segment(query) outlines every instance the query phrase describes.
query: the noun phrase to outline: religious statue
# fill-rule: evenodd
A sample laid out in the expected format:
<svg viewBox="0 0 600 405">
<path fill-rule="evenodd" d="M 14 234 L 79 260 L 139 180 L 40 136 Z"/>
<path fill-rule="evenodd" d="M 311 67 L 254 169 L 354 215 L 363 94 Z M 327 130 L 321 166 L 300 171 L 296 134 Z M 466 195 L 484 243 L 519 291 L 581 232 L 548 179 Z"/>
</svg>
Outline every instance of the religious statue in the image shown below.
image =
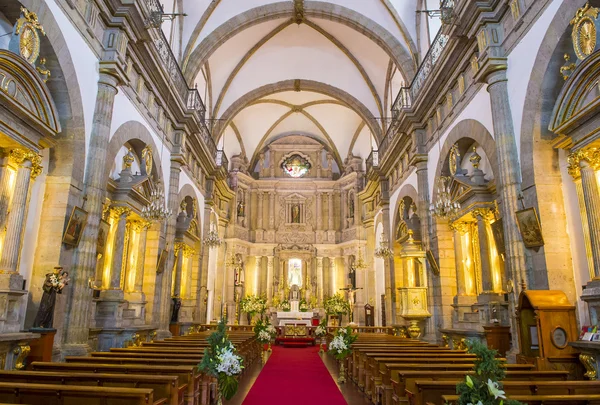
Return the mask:
<svg viewBox="0 0 600 405">
<path fill-rule="evenodd" d="M 351 266 L 348 276 L 348 277 L 350 281 L 350 286 L 354 289 L 356 289 L 356 268 L 353 266 Z"/>
<path fill-rule="evenodd" d="M 300 223 L 300 208 L 298 204 L 294 204 L 292 207 L 292 223 Z"/>
<path fill-rule="evenodd" d="M 150 145 L 147 145 L 142 151 L 142 159 L 145 163 L 143 167 L 145 170 L 145 174 L 149 176 L 152 174 L 153 162 L 153 154 L 152 149 Z"/>
<path fill-rule="evenodd" d="M 293 285 L 290 291 L 290 301 L 299 300 L 300 298 L 299 289 L 297 285 Z"/>
<path fill-rule="evenodd" d="M 33 324 L 33 328 L 52 328 L 55 302 L 56 298 L 56 294 L 61 294 L 63 289 L 68 283 L 69 280 L 67 272 L 63 271 L 63 267 L 59 266 L 56 266 L 53 273 L 47 273 L 42 287 L 43 291 L 43 294 L 37 314 Z"/>
<path fill-rule="evenodd" d="M 172 309 L 171 323 L 175 323 L 178 322 L 178 317 L 179 311 L 181 307 L 181 300 L 178 295 L 177 293 L 176 295 L 172 297 L 173 306 Z"/>
<path fill-rule="evenodd" d="M 354 203 L 354 199 L 352 195 L 349 200 L 349 213 L 348 217 L 350 218 L 354 218 L 354 208 L 355 210 Z"/>
<path fill-rule="evenodd" d="M 237 210 L 237 216 L 242 218 L 245 217 L 245 205 L 243 201 L 239 201 L 238 203 Z"/>
</svg>

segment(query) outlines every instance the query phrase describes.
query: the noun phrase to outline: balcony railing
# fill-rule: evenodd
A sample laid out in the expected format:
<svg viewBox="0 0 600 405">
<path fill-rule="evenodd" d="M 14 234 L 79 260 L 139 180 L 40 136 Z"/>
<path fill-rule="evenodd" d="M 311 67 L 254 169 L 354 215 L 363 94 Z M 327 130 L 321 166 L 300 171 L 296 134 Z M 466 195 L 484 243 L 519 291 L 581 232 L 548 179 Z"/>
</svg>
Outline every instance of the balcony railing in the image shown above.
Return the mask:
<svg viewBox="0 0 600 405">
<path fill-rule="evenodd" d="M 216 160 L 217 156 L 217 149 L 213 139 L 205 125 L 205 115 L 206 109 L 204 104 L 197 89 L 193 88 L 189 88 L 180 67 L 164 34 L 160 27 L 161 17 L 163 9 L 158 0 L 144 0 L 148 8 L 148 21 L 149 27 L 156 27 L 156 37 L 154 40 L 154 44 L 168 77 L 171 81 L 173 87 L 187 109 L 193 112 L 202 124 L 203 128 L 200 132 L 199 136 L 203 141 L 211 154 Z"/>
<path fill-rule="evenodd" d="M 223 150 L 217 150 L 216 155 L 216 163 L 217 167 L 224 167 L 226 171 L 227 169 L 228 171 L 229 165 L 228 159 L 226 156 Z"/>
<path fill-rule="evenodd" d="M 369 156 L 366 161 L 366 165 L 367 173 L 369 172 L 371 168 L 375 167 L 376 169 L 379 165 L 379 151 L 377 150 L 372 150 L 371 154 Z"/>
</svg>

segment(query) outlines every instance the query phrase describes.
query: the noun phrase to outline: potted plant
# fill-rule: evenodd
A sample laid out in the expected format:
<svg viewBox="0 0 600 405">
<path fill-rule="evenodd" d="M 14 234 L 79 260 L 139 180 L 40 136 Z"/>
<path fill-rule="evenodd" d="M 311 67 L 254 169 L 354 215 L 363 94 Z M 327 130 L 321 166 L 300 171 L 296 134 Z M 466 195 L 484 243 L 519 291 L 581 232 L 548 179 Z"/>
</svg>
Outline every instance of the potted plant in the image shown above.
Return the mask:
<svg viewBox="0 0 600 405">
<path fill-rule="evenodd" d="M 357 340 L 357 334 L 353 334 L 351 327 L 340 328 L 336 332 L 336 333 L 329 345 L 329 352 L 331 352 L 340 363 L 340 371 L 338 379 L 338 383 L 342 384 L 346 382 L 345 373 L 345 360 L 351 353 L 351 345 Z"/>
<path fill-rule="evenodd" d="M 468 341 L 469 352 L 477 356 L 474 367 L 474 374 L 466 376 L 465 380 L 457 385 L 456 391 L 459 396 L 458 405 L 522 405 L 517 401 L 506 399 L 505 393 L 502 389 L 502 380 L 505 376 L 505 369 L 501 367 L 501 363 L 496 357 L 498 351 L 487 348 L 483 343 L 476 340 Z"/>
<path fill-rule="evenodd" d="M 199 370 L 217 379 L 217 404 L 221 405 L 223 397 L 227 400 L 231 399 L 237 391 L 238 385 L 237 376 L 242 373 L 243 365 L 243 360 L 237 353 L 237 351 L 229 339 L 226 330 L 226 322 L 224 317 L 219 323 L 216 331 L 211 334 L 207 339 L 209 346 L 205 348 L 203 357 L 201 362 L 198 366 Z"/>
<path fill-rule="evenodd" d="M 305 299 L 301 299 L 299 303 L 299 311 L 302 312 L 307 312 L 309 309 L 307 301 Z"/>
<path fill-rule="evenodd" d="M 281 304 L 281 309 L 285 312 L 289 312 L 291 309 L 291 305 L 288 300 L 283 300 Z"/>
</svg>

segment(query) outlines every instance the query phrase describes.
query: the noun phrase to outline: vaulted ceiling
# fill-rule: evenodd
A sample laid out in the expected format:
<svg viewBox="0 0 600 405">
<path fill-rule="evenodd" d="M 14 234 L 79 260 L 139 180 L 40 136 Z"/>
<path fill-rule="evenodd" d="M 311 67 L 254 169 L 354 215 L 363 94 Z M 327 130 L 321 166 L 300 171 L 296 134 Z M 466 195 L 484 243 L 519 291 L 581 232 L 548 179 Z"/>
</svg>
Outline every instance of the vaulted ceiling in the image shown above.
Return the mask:
<svg viewBox="0 0 600 405">
<path fill-rule="evenodd" d="M 351 153 L 366 158 L 383 136 L 390 107 L 401 85 L 412 78 L 416 69 L 416 8 L 418 0 L 333 0 L 325 1 L 291 0 L 178 0 L 179 6 L 187 15 L 182 22 L 176 20 L 169 35 L 180 37 L 174 51 L 181 59 L 184 73 L 189 82 L 195 84 L 202 93 L 215 140 L 224 147 L 226 154 L 230 156 L 243 152 L 250 160 L 271 141 L 286 135 L 306 135 L 323 142 L 341 162 Z"/>
</svg>

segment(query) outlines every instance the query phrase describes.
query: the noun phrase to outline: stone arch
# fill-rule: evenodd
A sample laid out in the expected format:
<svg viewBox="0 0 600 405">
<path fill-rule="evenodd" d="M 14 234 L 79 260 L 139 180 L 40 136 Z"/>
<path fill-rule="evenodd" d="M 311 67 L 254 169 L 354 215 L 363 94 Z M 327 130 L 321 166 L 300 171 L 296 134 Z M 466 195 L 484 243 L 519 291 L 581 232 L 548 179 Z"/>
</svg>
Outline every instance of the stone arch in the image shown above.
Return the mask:
<svg viewBox="0 0 600 405">
<path fill-rule="evenodd" d="M 301 91 L 307 91 L 321 94 L 329 96 L 341 101 L 347 106 L 354 111 L 365 121 L 378 143 L 383 139 L 382 130 L 378 125 L 376 119 L 366 106 L 353 96 L 342 90 L 324 83 L 311 80 L 297 80 L 291 79 L 262 86 L 251 91 L 238 99 L 226 110 L 218 121 L 213 130 L 213 136 L 217 144 L 225 129 L 236 115 L 252 102 L 259 99 L 276 93 L 288 91 L 297 91 L 298 85 L 299 84 Z"/>
<path fill-rule="evenodd" d="M 196 203 L 196 215 L 191 219 L 196 221 L 198 232 L 198 237 L 202 237 L 203 231 L 201 220 L 200 212 L 200 208 L 198 194 L 192 185 L 185 183 L 179 191 L 178 197 L 179 205 L 188 197 L 195 199 Z M 186 208 L 188 215 L 193 214 L 193 208 L 188 205 Z"/>
<path fill-rule="evenodd" d="M 435 175 L 435 179 L 440 177 L 446 163 L 446 159 L 453 145 L 461 139 L 468 139 L 472 140 L 482 147 L 490 163 L 493 173 L 495 179 L 499 172 L 495 141 L 485 126 L 476 120 L 471 119 L 467 119 L 458 123 L 450 132 L 446 138 L 438 159 Z M 432 195 L 432 202 L 437 196 L 437 188 L 434 187 Z"/>
<path fill-rule="evenodd" d="M 407 81 L 413 80 L 416 70 L 416 61 L 412 55 L 417 55 L 417 50 L 409 35 L 400 27 L 402 34 L 407 40 L 408 50 L 388 31 L 375 22 L 354 10 L 335 4 L 317 1 L 304 1 L 304 18 L 312 17 L 325 19 L 345 25 L 365 35 L 383 49 L 395 63 Z M 294 3 L 288 1 L 268 4 L 248 10 L 230 19 L 214 30 L 192 50 L 201 27 L 196 27 L 186 48 L 183 69 L 187 82 L 191 83 L 199 72 L 201 67 L 220 46 L 240 32 L 255 25 L 281 18 L 295 18 Z"/>
<path fill-rule="evenodd" d="M 533 289 L 561 289 L 575 302 L 578 295 L 575 284 L 582 285 L 586 280 L 576 284 L 571 276 L 564 269 L 572 269 L 574 258 L 570 248 L 570 236 L 565 231 L 567 224 L 566 215 L 557 215 L 557 212 L 565 212 L 563 181 L 561 177 L 559 151 L 552 145 L 555 135 L 548 129 L 555 101 L 564 83 L 559 70 L 565 63 L 563 56 L 565 52 L 572 54 L 570 27 L 570 22 L 577 10 L 585 4 L 586 0 L 576 0 L 561 3 L 546 31 L 536 56 L 528 83 L 520 131 L 520 157 L 522 177 L 522 186 L 525 204 L 536 207 L 538 212 L 545 244 L 538 252 L 529 251 L 536 269 L 532 274 Z M 580 314 L 587 312 L 580 306 Z"/>
<path fill-rule="evenodd" d="M 111 165 L 121 148 L 125 143 L 129 143 L 138 157 L 141 157 L 142 150 L 146 145 L 150 145 L 154 151 L 153 158 L 154 165 L 153 170 L 153 175 L 161 179 L 163 178 L 162 163 L 160 159 L 159 151 L 150 132 L 141 122 L 131 120 L 126 122 L 119 126 L 111 138 L 107 152 L 105 172 L 105 177 L 107 180 Z M 165 189 L 165 193 L 168 191 Z"/>
<path fill-rule="evenodd" d="M 418 203 L 418 193 L 414 186 L 410 184 L 406 184 L 400 189 L 398 198 L 393 212 L 392 233 L 389 238 L 393 237 L 396 230 L 397 225 L 400 219 L 398 213 L 401 201 L 408 197 L 416 204 Z"/>
</svg>

